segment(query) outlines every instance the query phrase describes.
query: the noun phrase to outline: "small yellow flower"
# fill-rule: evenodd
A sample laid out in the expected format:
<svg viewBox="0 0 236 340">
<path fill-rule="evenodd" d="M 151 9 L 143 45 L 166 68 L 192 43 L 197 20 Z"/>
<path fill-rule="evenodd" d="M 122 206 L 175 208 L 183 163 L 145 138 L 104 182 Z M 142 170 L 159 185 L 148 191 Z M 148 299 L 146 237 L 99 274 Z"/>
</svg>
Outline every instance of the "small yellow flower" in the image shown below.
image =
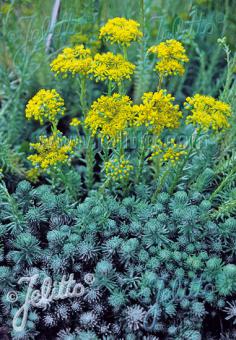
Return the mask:
<svg viewBox="0 0 236 340">
<path fill-rule="evenodd" d="M 129 123 L 133 116 L 132 108 L 131 106 L 132 102 L 128 96 L 123 96 L 116 93 L 111 96 L 102 96 L 96 101 L 92 104 L 91 109 L 88 114 L 85 120 L 85 125 L 91 129 L 92 135 L 98 134 L 103 141 L 105 137 L 115 143 L 120 139 L 121 133 L 124 133 L 126 128 L 128 127 Z"/>
<path fill-rule="evenodd" d="M 86 48 L 82 44 L 80 45 L 76 45 L 75 47 L 71 48 L 67 47 L 52 61 L 50 65 L 51 67 L 51 71 L 53 71 L 56 75 L 61 74 L 65 77 L 67 77 L 70 73 L 73 77 L 77 74 L 81 74 L 82 75 L 87 76 L 90 69 L 92 60 L 91 53 L 90 49 Z"/>
<path fill-rule="evenodd" d="M 142 125 L 146 126 L 149 131 L 155 134 L 159 134 L 166 128 L 178 128 L 182 114 L 179 109 L 179 105 L 174 105 L 173 102 L 176 99 L 169 94 L 167 94 L 165 90 L 161 90 L 155 93 L 151 92 L 145 93 L 142 98 L 143 104 L 133 106 L 133 109 L 135 116 L 133 124 L 136 126 L 140 126 Z"/>
<path fill-rule="evenodd" d="M 108 21 L 100 30 L 100 38 L 104 38 L 106 40 L 111 42 L 111 44 L 116 43 L 123 45 L 128 46 L 130 45 L 132 41 L 136 41 L 140 38 L 141 38 L 143 34 L 142 33 L 139 29 L 140 25 L 139 23 L 131 19 L 128 19 L 116 17 L 117 18 L 109 19 Z"/>
<path fill-rule="evenodd" d="M 189 61 L 188 57 L 187 57 L 185 49 L 182 44 L 183 43 L 173 39 L 171 39 L 164 42 L 162 42 L 158 45 L 149 48 L 148 52 L 156 54 L 159 60 L 154 68 L 163 76 L 174 75 L 183 75 L 185 70 L 182 64 Z"/>
<path fill-rule="evenodd" d="M 33 98 L 29 100 L 28 105 L 27 103 L 25 113 L 27 119 L 34 119 L 41 124 L 46 121 L 55 122 L 60 116 L 64 115 L 64 102 L 63 98 L 59 95 L 55 89 L 49 90 L 41 89 Z"/>
<path fill-rule="evenodd" d="M 56 131 L 50 137 L 44 136 L 39 136 L 39 143 L 31 143 L 30 146 L 36 150 L 36 154 L 30 155 L 28 158 L 32 163 L 35 167 L 45 170 L 52 166 L 62 163 L 68 162 L 70 160 L 70 156 L 73 154 L 73 150 L 76 144 L 76 140 L 69 140 L 65 137 L 62 137 L 60 132 Z"/>
<path fill-rule="evenodd" d="M 231 107 L 226 103 L 219 101 L 212 97 L 198 94 L 191 98 L 190 97 L 186 98 L 186 102 L 184 104 L 185 108 L 192 113 L 187 117 L 186 122 L 188 124 L 193 124 L 206 131 L 211 129 L 215 131 L 226 128 L 230 127 L 228 119 L 232 114 Z"/>
<path fill-rule="evenodd" d="M 124 156 L 123 156 L 119 159 L 116 158 L 104 163 L 104 167 L 107 178 L 107 179 L 118 182 L 126 180 L 128 180 L 130 176 L 130 174 L 134 167 L 132 166 L 128 160 L 124 159 Z"/>
<path fill-rule="evenodd" d="M 185 151 L 185 147 L 183 144 L 179 144 L 175 143 L 174 139 L 171 139 L 168 143 L 164 143 L 159 139 L 156 144 L 152 146 L 152 153 L 150 157 L 150 159 L 154 159 L 155 157 L 159 157 L 160 161 L 166 164 L 169 160 L 172 164 L 174 164 L 184 155 L 188 153 Z"/>
<path fill-rule="evenodd" d="M 34 183 L 36 183 L 37 182 L 40 175 L 40 169 L 36 168 L 33 168 L 29 170 L 26 173 L 26 178 L 30 181 Z"/>
<path fill-rule="evenodd" d="M 77 127 L 80 125 L 81 125 L 81 121 L 77 118 L 72 118 L 71 123 L 70 121 L 70 126 Z"/>
<path fill-rule="evenodd" d="M 118 54 L 119 55 L 114 55 L 113 53 L 110 52 L 102 54 L 96 54 L 92 63 L 91 68 L 89 72 L 93 74 L 94 78 L 98 81 L 103 81 L 108 80 L 113 81 L 119 84 L 126 79 L 130 79 L 135 69 L 135 65 L 125 60 L 122 55 Z"/>
</svg>

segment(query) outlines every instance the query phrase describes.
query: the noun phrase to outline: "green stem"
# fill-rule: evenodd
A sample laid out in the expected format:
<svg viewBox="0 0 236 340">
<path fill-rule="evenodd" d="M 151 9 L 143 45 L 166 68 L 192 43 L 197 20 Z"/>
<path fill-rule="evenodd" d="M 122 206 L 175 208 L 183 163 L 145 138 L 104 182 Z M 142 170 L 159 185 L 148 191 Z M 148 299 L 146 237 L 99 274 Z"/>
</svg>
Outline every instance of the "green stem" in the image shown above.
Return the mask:
<svg viewBox="0 0 236 340">
<path fill-rule="evenodd" d="M 108 84 L 108 96 L 111 96 L 112 92 L 112 83 L 109 79 Z"/>
<path fill-rule="evenodd" d="M 103 142 L 102 148 L 103 154 L 103 162 L 107 162 L 109 159 L 109 149 L 107 140 L 105 139 Z"/>
<path fill-rule="evenodd" d="M 52 123 L 51 130 L 52 134 L 56 133 L 57 131 L 57 127 L 58 121 L 53 121 Z"/>
<path fill-rule="evenodd" d="M 154 162 L 153 160 L 154 168 L 154 181 L 157 181 L 158 177 L 160 173 L 160 158 L 158 157 L 154 157 Z"/>
<path fill-rule="evenodd" d="M 157 89 L 159 92 L 161 89 L 161 88 L 163 80 L 163 76 L 161 75 L 159 75 L 159 79 Z"/>
<path fill-rule="evenodd" d="M 137 172 L 136 183 L 139 183 L 139 181 L 142 175 L 144 165 L 145 157 L 145 148 L 146 150 L 145 144 L 143 139 L 145 138 L 143 136 L 140 149 L 140 154 L 138 168 Z"/>
<path fill-rule="evenodd" d="M 118 86 L 118 91 L 120 95 L 123 95 L 124 94 L 124 90 L 123 83 L 120 83 Z"/>
<path fill-rule="evenodd" d="M 93 140 L 90 134 L 87 133 L 86 136 L 86 167 L 87 165 L 86 174 L 86 183 L 88 190 L 91 190 L 93 185 L 94 179 L 93 169 L 94 167 L 94 155 Z"/>
<path fill-rule="evenodd" d="M 166 178 L 169 173 L 170 169 L 168 168 L 163 174 L 161 178 L 160 182 L 155 191 L 153 195 L 152 196 L 151 201 L 154 202 L 158 194 L 161 190 L 163 186 L 164 182 Z"/>
<path fill-rule="evenodd" d="M 175 189 L 182 174 L 184 168 L 186 164 L 191 156 L 192 152 L 196 145 L 198 140 L 198 138 L 201 132 L 199 129 L 193 143 L 191 139 L 190 146 L 190 147 L 187 154 L 184 158 L 184 159 L 180 165 L 177 169 L 177 171 L 171 186 L 170 187 L 168 191 L 169 194 L 172 194 Z"/>
<path fill-rule="evenodd" d="M 86 78 L 83 76 L 81 76 L 80 83 L 80 102 L 83 116 L 85 116 L 87 103 L 86 102 Z"/>
<path fill-rule="evenodd" d="M 123 53 L 124 59 L 128 60 L 126 59 L 128 59 L 127 50 L 127 46 L 123 46 Z"/>
<path fill-rule="evenodd" d="M 108 188 L 111 182 L 110 179 L 106 179 L 104 183 L 100 186 L 99 191 L 102 195 L 105 193 L 105 189 L 107 186 Z"/>
<path fill-rule="evenodd" d="M 120 158 L 124 156 L 124 152 L 123 141 L 123 135 L 121 131 L 120 136 L 120 138 L 118 147 L 119 147 L 118 151 L 119 157 Z"/>
</svg>

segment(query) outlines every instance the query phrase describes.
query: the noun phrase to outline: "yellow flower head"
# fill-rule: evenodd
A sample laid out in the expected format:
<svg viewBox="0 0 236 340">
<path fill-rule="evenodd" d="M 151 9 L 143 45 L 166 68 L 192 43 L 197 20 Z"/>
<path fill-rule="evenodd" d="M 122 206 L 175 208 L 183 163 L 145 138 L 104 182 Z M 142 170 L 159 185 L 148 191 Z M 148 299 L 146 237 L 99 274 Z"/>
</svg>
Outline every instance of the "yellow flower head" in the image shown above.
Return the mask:
<svg viewBox="0 0 236 340">
<path fill-rule="evenodd" d="M 117 18 L 109 19 L 108 21 L 100 30 L 100 38 L 104 38 L 112 43 L 117 43 L 123 45 L 129 46 L 130 45 L 132 41 L 136 41 L 140 38 L 142 37 L 142 33 L 139 29 L 140 25 L 139 23 L 131 19 L 128 19 L 116 17 Z"/>
<path fill-rule="evenodd" d="M 133 169 L 133 167 L 128 160 L 124 159 L 124 156 L 123 156 L 119 159 L 113 159 L 107 162 L 105 162 L 104 167 L 107 178 L 110 180 L 119 182 L 120 181 L 128 180 L 130 176 L 130 174 Z"/>
<path fill-rule="evenodd" d="M 73 76 L 77 74 L 81 74 L 85 76 L 87 76 L 90 69 L 91 64 L 92 60 L 91 53 L 90 49 L 86 48 L 82 44 L 76 46 L 72 48 L 66 48 L 52 61 L 50 65 L 52 70 L 56 75 L 61 74 L 66 78 L 69 73 Z"/>
<path fill-rule="evenodd" d="M 119 84 L 121 82 L 126 79 L 130 79 L 130 78 L 134 71 L 135 65 L 125 60 L 122 55 L 118 54 L 119 55 L 114 55 L 113 53 L 110 52 L 102 54 L 96 54 L 92 63 L 90 71 L 98 82 L 98 80 L 103 81 L 108 80 L 113 81 Z"/>
<path fill-rule="evenodd" d="M 52 166 L 62 163 L 68 162 L 70 159 L 70 155 L 73 154 L 73 150 L 77 142 L 73 140 L 69 140 L 65 137 L 61 136 L 60 132 L 58 131 L 49 136 L 50 137 L 44 136 L 39 136 L 39 143 L 31 143 L 30 146 L 36 150 L 36 154 L 28 156 L 28 158 L 32 163 L 36 167 L 45 170 Z"/>
<path fill-rule="evenodd" d="M 81 121 L 77 118 L 75 117 L 74 119 L 73 117 L 70 123 L 70 126 L 77 127 L 80 125 L 81 125 Z"/>
<path fill-rule="evenodd" d="M 28 105 L 27 103 L 25 113 L 27 119 L 34 119 L 40 122 L 41 124 L 46 121 L 55 122 L 60 116 L 64 115 L 64 102 L 63 98 L 59 95 L 55 89 L 49 90 L 41 89 L 33 98 L 29 100 Z"/>
<path fill-rule="evenodd" d="M 155 93 L 151 92 L 145 93 L 142 98 L 143 104 L 138 105 L 134 105 L 133 109 L 135 116 L 134 121 L 134 125 L 137 126 L 145 125 L 149 131 L 155 134 L 160 134 L 164 128 L 178 128 L 182 114 L 179 110 L 179 105 L 174 105 L 173 102 L 175 98 L 168 94 L 167 94 L 165 90 L 161 90 Z"/>
<path fill-rule="evenodd" d="M 111 96 L 102 96 L 96 101 L 92 104 L 91 109 L 88 114 L 85 120 L 85 125 L 91 129 L 92 135 L 98 134 L 103 141 L 105 137 L 106 138 L 114 143 L 118 141 L 122 132 L 125 132 L 125 130 L 128 126 L 129 122 L 132 118 L 132 112 L 131 101 L 128 96 L 123 96 L 116 93 Z"/>
<path fill-rule="evenodd" d="M 159 157 L 160 161 L 166 164 L 169 160 L 172 164 L 175 164 L 180 158 L 181 157 L 187 153 L 184 149 L 186 147 L 182 144 L 176 144 L 173 138 L 169 142 L 165 143 L 164 143 L 159 139 L 156 144 L 152 146 L 152 153 L 150 157 L 152 159 L 156 157 Z"/>
<path fill-rule="evenodd" d="M 228 128 L 230 125 L 228 119 L 232 114 L 230 105 L 229 105 L 210 96 L 201 95 L 197 93 L 194 97 L 190 98 L 190 97 L 186 98 L 184 105 L 187 110 L 190 110 L 191 114 L 187 117 L 186 122 L 188 124 L 193 124 L 206 131 L 210 129 L 217 131 L 221 129 Z"/>
<path fill-rule="evenodd" d="M 185 48 L 183 47 L 182 43 L 176 40 L 172 39 L 160 43 L 159 45 L 149 48 L 148 52 L 156 54 L 159 60 L 155 67 L 158 72 L 163 76 L 172 75 L 183 75 L 184 71 L 183 63 L 188 62 L 189 60 L 186 54 Z"/>
</svg>

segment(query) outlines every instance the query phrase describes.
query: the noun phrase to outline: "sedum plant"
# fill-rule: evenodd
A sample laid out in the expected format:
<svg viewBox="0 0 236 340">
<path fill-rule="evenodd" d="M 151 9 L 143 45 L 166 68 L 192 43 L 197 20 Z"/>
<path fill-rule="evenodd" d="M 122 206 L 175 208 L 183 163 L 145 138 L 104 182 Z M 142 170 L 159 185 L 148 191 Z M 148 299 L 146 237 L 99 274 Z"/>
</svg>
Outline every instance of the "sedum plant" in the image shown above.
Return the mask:
<svg viewBox="0 0 236 340">
<path fill-rule="evenodd" d="M 58 76 L 67 77 L 71 76 L 77 80 L 81 114 L 71 120 L 71 127 L 77 127 L 77 138 L 81 141 L 76 145 L 74 140 L 69 140 L 62 136 L 57 128 L 58 120 L 64 113 L 64 101 L 55 90 L 41 90 L 28 104 L 26 110 L 26 117 L 33 117 L 41 122 L 50 121 L 53 135 L 47 139 L 42 138 L 40 148 L 44 149 L 43 140 L 48 144 L 47 151 L 52 166 L 66 161 L 70 167 L 70 153 L 74 153 L 73 164 L 79 168 L 82 161 L 85 166 L 82 177 L 84 189 L 88 191 L 97 186 L 100 180 L 102 190 L 117 190 L 120 194 L 124 188 L 125 193 L 132 193 L 136 184 L 141 181 L 152 186 L 153 190 L 152 194 L 154 200 L 157 193 L 164 189 L 168 180 L 172 176 L 172 181 L 169 185 L 168 192 L 172 194 L 180 183 L 184 170 L 190 163 L 192 157 L 196 151 L 208 137 L 215 139 L 217 133 L 230 127 L 230 120 L 232 113 L 230 105 L 212 97 L 199 94 L 186 98 L 185 102 L 180 105 L 175 103 L 175 97 L 164 88 L 164 81 L 167 77 L 184 75 L 184 64 L 190 61 L 182 42 L 173 39 L 169 39 L 147 49 L 146 54 L 155 54 L 158 58 L 155 68 L 159 78 L 156 91 L 144 93 L 140 99 L 141 103 L 134 103 L 129 95 L 127 85 L 135 70 L 135 65 L 128 61 L 130 44 L 138 41 L 143 35 L 137 22 L 123 18 L 112 18 L 100 30 L 100 38 L 109 43 L 116 45 L 120 53 L 116 54 L 110 51 L 93 55 L 90 49 L 83 45 L 65 48 L 51 63 L 51 70 Z M 105 83 L 104 92 L 92 102 L 88 101 L 87 84 L 93 80 Z M 109 165 L 113 173 L 121 174 L 123 178 L 122 162 L 129 165 L 125 172 L 125 183 L 119 181 L 120 176 L 110 176 Z M 39 162 L 34 161 L 41 156 L 33 156 L 28 157 L 37 168 Z M 33 148 L 39 149 L 39 145 L 32 144 Z M 192 132 L 190 136 L 186 133 L 187 129 Z M 49 174 L 55 177 L 54 171 Z M 50 148 L 57 150 L 50 152 Z"/>
<path fill-rule="evenodd" d="M 169 38 L 151 46 L 145 41 L 144 16 L 142 22 L 118 17 L 108 20 L 97 33 L 100 40 L 94 49 L 86 36 L 81 42 L 73 41 L 72 46 L 66 47 L 49 63 L 55 78 L 54 84 L 60 84 L 60 89 L 41 89 L 29 100 L 25 110 L 26 118 L 42 125 L 38 135 L 32 136 L 31 153 L 27 158 L 29 167 L 26 180 L 20 181 L 16 187 L 9 186 L 1 171 L 0 181 L 0 326 L 0 336 L 10 336 L 14 339 L 46 338 L 67 339 L 171 339 L 232 338 L 235 334 L 233 326 L 224 334 L 223 315 L 234 324 L 236 283 L 235 246 L 236 229 L 235 210 L 235 151 L 222 151 L 229 130 L 232 135 L 233 111 L 224 90 L 218 99 L 203 93 L 191 93 L 180 103 L 178 94 L 168 90 L 167 83 L 186 74 L 185 66 L 189 61 L 192 51 L 179 40 Z M 85 287 L 82 296 L 49 303 L 45 302 L 29 311 L 24 331 L 18 332 L 12 328 L 12 319 L 26 298 L 26 287 L 17 283 L 20 276 L 39 275 L 38 289 L 46 276 L 58 281 L 71 273 Z M 131 85 L 132 78 L 142 74 L 144 80 L 146 71 L 158 76 L 152 90 L 136 91 Z M 75 86 L 79 104 L 72 113 L 68 108 L 74 105 L 63 99 L 63 83 Z M 131 58 L 132 47 L 140 43 L 142 50 L 137 59 Z M 207 331 L 208 323 L 216 323 L 216 314 L 222 320 L 213 332 Z M 9 301 L 8 293 L 13 290 L 18 292 L 17 301 Z M 228 75 L 226 87 L 229 91 L 231 79 Z"/>
</svg>

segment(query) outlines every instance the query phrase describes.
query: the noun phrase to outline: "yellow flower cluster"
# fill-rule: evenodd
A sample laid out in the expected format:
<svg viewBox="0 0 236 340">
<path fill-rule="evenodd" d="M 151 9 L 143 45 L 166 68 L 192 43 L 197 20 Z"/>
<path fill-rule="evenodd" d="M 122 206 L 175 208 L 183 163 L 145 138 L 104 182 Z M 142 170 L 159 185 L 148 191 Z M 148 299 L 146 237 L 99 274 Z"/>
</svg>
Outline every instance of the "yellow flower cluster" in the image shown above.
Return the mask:
<svg viewBox="0 0 236 340">
<path fill-rule="evenodd" d="M 185 155 L 187 152 L 183 149 L 186 147 L 182 144 L 176 144 L 173 138 L 168 143 L 164 143 L 160 140 L 158 140 L 157 144 L 152 146 L 153 151 L 150 157 L 152 159 L 158 156 L 162 162 L 166 162 L 170 161 L 173 164 L 177 162 L 181 156 Z"/>
<path fill-rule="evenodd" d="M 64 102 L 63 98 L 59 95 L 55 89 L 50 90 L 42 89 L 30 100 L 26 106 L 25 114 L 27 119 L 32 119 L 38 120 L 41 124 L 46 121 L 54 122 L 58 119 L 60 115 L 64 115 Z"/>
<path fill-rule="evenodd" d="M 81 125 L 81 121 L 77 118 L 75 117 L 74 119 L 73 117 L 70 123 L 70 126 L 77 127 L 80 125 Z"/>
<path fill-rule="evenodd" d="M 86 48 L 85 48 L 83 44 L 76 46 L 72 48 L 66 48 L 52 61 L 50 65 L 52 70 L 56 75 L 61 74 L 66 78 L 69 72 L 73 76 L 77 74 L 81 74 L 85 76 L 87 76 L 90 69 L 92 60 L 91 53 L 90 49 Z"/>
<path fill-rule="evenodd" d="M 88 114 L 85 120 L 85 125 L 91 129 L 92 135 L 98 134 L 103 141 L 105 137 L 106 138 L 113 141 L 114 145 L 120 138 L 121 134 L 128 126 L 133 114 L 131 103 L 132 103 L 129 97 L 115 93 L 111 96 L 102 96 L 96 101 L 92 104 L 91 109 Z"/>
<path fill-rule="evenodd" d="M 108 21 L 100 30 L 100 35 L 99 37 L 109 41 L 113 44 L 113 43 L 117 43 L 123 45 L 128 46 L 130 45 L 132 41 L 136 41 L 140 38 L 141 38 L 143 34 L 142 33 L 139 29 L 140 25 L 139 23 L 131 19 L 128 19 L 116 17 L 117 18 L 109 19 Z"/>
<path fill-rule="evenodd" d="M 124 159 L 124 156 L 123 156 L 119 159 L 114 159 L 107 162 L 105 162 L 104 167 L 106 174 L 107 178 L 114 181 L 121 181 L 129 179 L 130 173 L 133 169 L 133 167 L 128 160 Z"/>
<path fill-rule="evenodd" d="M 228 128 L 230 125 L 228 121 L 228 117 L 232 114 L 230 105 L 229 105 L 210 96 L 201 95 L 197 93 L 194 97 L 190 98 L 190 97 L 186 98 L 186 102 L 184 104 L 185 108 L 191 111 L 191 115 L 188 116 L 186 120 L 187 124 L 192 124 L 196 125 L 206 131 L 210 129 L 217 131 L 224 128 Z"/>
<path fill-rule="evenodd" d="M 156 65 L 156 69 L 160 74 L 164 76 L 171 75 L 183 75 L 184 71 L 183 63 L 188 62 L 189 60 L 186 54 L 185 48 L 183 47 L 182 43 L 173 39 L 171 39 L 160 43 L 159 45 L 149 48 L 148 52 L 156 54 L 159 60 Z"/>
<path fill-rule="evenodd" d="M 149 131 L 156 134 L 160 134 L 164 128 L 178 128 L 182 114 L 179 110 L 179 105 L 174 105 L 172 102 L 176 99 L 169 94 L 167 94 L 165 90 L 161 90 L 155 93 L 151 92 L 145 93 L 142 98 L 143 104 L 133 106 L 133 110 L 135 115 L 134 121 L 134 125 L 137 126 L 145 125 Z"/>
<path fill-rule="evenodd" d="M 48 137 L 44 136 L 39 136 L 39 143 L 31 143 L 30 146 L 35 149 L 37 153 L 28 157 L 34 166 L 38 167 L 44 170 L 59 163 L 63 163 L 68 161 L 70 155 L 73 154 L 73 149 L 76 145 L 76 141 L 72 140 L 68 140 L 66 137 L 62 137 L 59 131 L 55 131 L 52 135 Z"/>
<path fill-rule="evenodd" d="M 96 54 L 93 61 L 91 65 L 90 73 L 92 73 L 96 80 L 102 81 L 107 80 L 113 81 L 119 84 L 122 81 L 126 79 L 130 79 L 130 78 L 134 71 L 135 65 L 125 60 L 123 56 L 119 54 L 115 56 L 112 52 L 108 52 L 103 54 Z"/>
</svg>

